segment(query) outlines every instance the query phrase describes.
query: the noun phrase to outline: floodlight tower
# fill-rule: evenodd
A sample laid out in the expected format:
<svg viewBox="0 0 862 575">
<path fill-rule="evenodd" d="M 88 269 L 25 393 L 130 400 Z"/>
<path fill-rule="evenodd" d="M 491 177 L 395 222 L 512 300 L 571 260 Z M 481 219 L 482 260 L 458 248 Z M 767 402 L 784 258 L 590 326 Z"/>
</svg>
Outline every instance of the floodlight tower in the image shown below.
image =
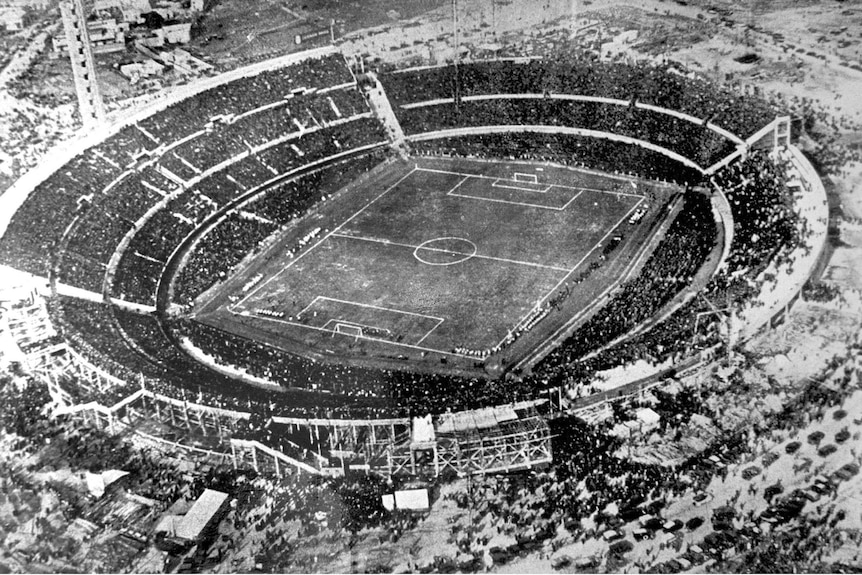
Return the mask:
<svg viewBox="0 0 862 575">
<path fill-rule="evenodd" d="M 59 5 L 67 42 L 79 106 L 79 110 L 84 126 L 88 128 L 97 126 L 105 121 L 105 113 L 104 106 L 96 78 L 95 66 L 87 26 L 87 19 L 82 0 L 62 0 Z"/>
<path fill-rule="evenodd" d="M 453 96 L 456 113 L 457 113 L 460 107 L 460 92 L 459 61 L 459 40 L 458 17 L 458 0 L 452 0 L 453 41 L 454 47 L 453 61 L 454 65 L 454 91 Z"/>
</svg>

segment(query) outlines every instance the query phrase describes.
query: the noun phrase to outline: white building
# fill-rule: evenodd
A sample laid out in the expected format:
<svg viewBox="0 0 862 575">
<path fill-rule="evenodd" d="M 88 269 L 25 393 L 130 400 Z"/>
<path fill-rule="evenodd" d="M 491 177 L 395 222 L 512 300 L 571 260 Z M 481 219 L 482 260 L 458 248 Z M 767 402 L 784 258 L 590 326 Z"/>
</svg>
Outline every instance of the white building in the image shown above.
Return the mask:
<svg viewBox="0 0 862 575">
<path fill-rule="evenodd" d="M 29 10 L 23 7 L 17 6 L 7 6 L 5 7 L 0 7 L 0 25 L 8 31 L 16 31 L 24 29 L 31 22 L 32 18 Z"/>
</svg>

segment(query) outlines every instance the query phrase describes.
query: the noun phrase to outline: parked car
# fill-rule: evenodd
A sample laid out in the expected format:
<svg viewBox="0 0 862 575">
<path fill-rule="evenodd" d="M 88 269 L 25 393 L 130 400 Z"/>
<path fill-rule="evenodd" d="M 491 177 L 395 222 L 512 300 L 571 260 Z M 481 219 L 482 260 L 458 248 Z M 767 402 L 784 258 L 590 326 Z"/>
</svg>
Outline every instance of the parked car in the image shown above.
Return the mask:
<svg viewBox="0 0 862 575">
<path fill-rule="evenodd" d="M 806 498 L 803 489 L 797 488 L 792 491 L 789 495 L 786 501 L 791 501 L 795 500 L 805 502 L 807 498 Z"/>
<path fill-rule="evenodd" d="M 590 556 L 580 557 L 574 560 L 574 567 L 577 569 L 587 569 L 595 567 L 600 564 L 600 557 L 593 555 Z"/>
<path fill-rule="evenodd" d="M 840 444 L 845 442 L 850 438 L 850 434 L 849 429 L 845 428 L 836 433 L 835 437 L 835 441 Z"/>
<path fill-rule="evenodd" d="M 776 507 L 770 506 L 765 511 L 760 514 L 760 520 L 771 524 L 777 524 L 779 521 L 779 519 Z"/>
<path fill-rule="evenodd" d="M 706 559 L 705 553 L 702 548 L 698 545 L 691 545 L 688 550 L 683 556 L 693 564 L 698 565 L 702 564 Z"/>
<path fill-rule="evenodd" d="M 816 492 L 811 489 L 803 490 L 803 494 L 806 499 L 810 501 L 815 502 L 820 499 L 820 494 Z"/>
<path fill-rule="evenodd" d="M 792 441 L 785 446 L 785 452 L 788 454 L 792 454 L 798 451 L 802 444 L 798 441 Z"/>
<path fill-rule="evenodd" d="M 832 479 L 834 482 L 847 481 L 853 478 L 858 472 L 858 468 L 856 472 L 852 472 L 852 468 L 847 468 L 847 466 L 843 466 L 832 474 Z"/>
<path fill-rule="evenodd" d="M 807 439 L 808 443 L 812 445 L 816 445 L 820 443 L 825 436 L 823 432 L 818 430 L 808 435 Z"/>
<path fill-rule="evenodd" d="M 767 467 L 773 463 L 780 458 L 780 455 L 777 453 L 771 451 L 766 453 L 762 456 L 761 460 L 764 466 Z"/>
<path fill-rule="evenodd" d="M 762 472 L 761 468 L 757 466 L 751 466 L 742 471 L 742 478 L 746 480 L 750 480 L 754 477 L 758 475 Z"/>
<path fill-rule="evenodd" d="M 641 527 L 633 530 L 633 535 L 634 539 L 639 541 L 647 539 L 651 539 L 653 536 L 653 532 L 647 529 Z"/>
<path fill-rule="evenodd" d="M 713 499 L 713 496 L 710 494 L 705 492 L 701 492 L 696 494 L 693 498 L 693 502 L 695 506 L 700 506 L 705 504 Z"/>
<path fill-rule="evenodd" d="M 833 444 L 828 444 L 819 448 L 817 452 L 820 457 L 826 457 L 837 451 L 837 446 Z"/>
<path fill-rule="evenodd" d="M 732 507 L 728 505 L 723 506 L 713 510 L 713 516 L 714 520 L 731 520 L 737 516 L 737 511 Z"/>
<path fill-rule="evenodd" d="M 703 517 L 696 516 L 689 519 L 686 523 L 686 528 L 692 531 L 696 529 L 702 525 L 705 521 Z"/>
<path fill-rule="evenodd" d="M 801 511 L 805 504 L 805 500 L 796 499 L 792 499 L 781 504 L 778 509 L 778 517 L 784 521 L 787 521 L 797 516 Z"/>
<path fill-rule="evenodd" d="M 622 539 L 625 535 L 621 531 L 610 529 L 603 532 L 602 537 L 606 542 L 616 541 Z"/>
<path fill-rule="evenodd" d="M 556 570 L 562 569 L 569 566 L 573 560 L 567 555 L 560 555 L 562 556 L 555 557 L 552 561 L 552 568 Z"/>
<path fill-rule="evenodd" d="M 827 492 L 832 492 L 835 488 L 835 484 L 832 479 L 826 476 L 821 474 L 814 477 L 814 485 L 815 485 Z"/>
<path fill-rule="evenodd" d="M 775 484 L 768 486 L 764 489 L 764 497 L 768 503 L 771 499 L 777 495 L 781 494 L 784 490 L 783 486 L 779 483 L 775 483 Z"/>
<path fill-rule="evenodd" d="M 619 516 L 624 522 L 628 522 L 633 521 L 637 519 L 645 513 L 641 508 L 637 507 L 629 507 L 621 510 L 620 509 Z"/>
<path fill-rule="evenodd" d="M 669 520 L 664 523 L 661 527 L 667 532 L 674 532 L 678 531 L 683 528 L 684 524 L 681 520 L 677 519 L 672 519 L 674 520 Z"/>
<path fill-rule="evenodd" d="M 626 553 L 632 550 L 635 546 L 629 541 L 624 539 L 615 542 L 609 546 L 609 552 L 616 555 L 621 555 Z"/>
<path fill-rule="evenodd" d="M 725 468 L 726 464 L 716 455 L 712 455 L 705 461 L 711 465 L 719 469 Z"/>
<path fill-rule="evenodd" d="M 645 528 L 650 530 L 655 531 L 662 528 L 664 521 L 660 518 L 652 516 L 646 516 L 641 518 L 641 526 Z"/>
<path fill-rule="evenodd" d="M 814 482 L 809 486 L 809 490 L 819 495 L 825 495 L 829 492 L 821 483 Z"/>
</svg>

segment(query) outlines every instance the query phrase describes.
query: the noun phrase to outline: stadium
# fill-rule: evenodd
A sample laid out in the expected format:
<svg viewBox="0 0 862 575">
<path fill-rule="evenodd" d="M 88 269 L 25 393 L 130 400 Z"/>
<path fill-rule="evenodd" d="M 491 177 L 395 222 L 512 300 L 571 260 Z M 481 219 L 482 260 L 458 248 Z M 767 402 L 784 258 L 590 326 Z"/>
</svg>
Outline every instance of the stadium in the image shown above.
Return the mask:
<svg viewBox="0 0 862 575">
<path fill-rule="evenodd" d="M 356 468 L 389 475 L 460 474 L 527 468 L 551 461 L 549 418 L 559 412 L 588 414 L 685 370 L 703 368 L 729 347 L 787 314 L 823 245 L 805 248 L 825 209 L 823 187 L 811 165 L 793 144 L 792 120 L 763 98 L 722 88 L 671 63 L 651 66 L 604 62 L 584 52 L 565 62 L 536 59 L 503 59 L 370 71 L 359 60 L 329 46 L 264 62 L 190 84 L 182 93 L 161 97 L 111 126 L 88 132 L 17 182 L 3 197 L 0 256 L 4 265 L 48 281 L 49 297 L 16 312 L 30 327 L 17 333 L 31 369 L 43 375 L 62 410 L 112 429 L 123 428 L 272 473 L 338 474 Z M 600 374 L 639 365 L 620 386 L 602 387 Z M 770 279 L 790 265 L 791 289 Z"/>
</svg>

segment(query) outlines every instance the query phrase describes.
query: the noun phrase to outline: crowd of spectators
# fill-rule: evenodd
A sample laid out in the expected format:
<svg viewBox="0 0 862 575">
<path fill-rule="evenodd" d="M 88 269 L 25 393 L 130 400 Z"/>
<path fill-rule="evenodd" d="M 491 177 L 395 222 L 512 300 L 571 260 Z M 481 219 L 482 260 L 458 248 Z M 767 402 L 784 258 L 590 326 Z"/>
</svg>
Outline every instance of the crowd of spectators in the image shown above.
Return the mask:
<svg viewBox="0 0 862 575">
<path fill-rule="evenodd" d="M 164 143 L 175 142 L 202 129 L 199 119 L 209 120 L 214 117 L 241 114 L 306 91 L 351 83 L 353 78 L 340 53 L 308 60 L 297 65 L 271 70 L 265 70 L 254 76 L 243 77 L 228 83 L 217 86 L 194 97 L 183 100 L 171 106 L 161 113 L 152 116 L 140 122 L 141 127 Z"/>
<path fill-rule="evenodd" d="M 276 225 L 283 225 L 300 216 L 319 201 L 355 180 L 383 160 L 385 154 L 374 153 L 343 163 L 338 163 L 277 185 L 256 196 L 249 204 L 245 204 L 241 213 L 233 213 L 209 232 L 196 246 L 189 259 L 175 279 L 173 301 L 186 306 L 213 284 L 226 278 L 233 267 L 237 264 L 276 229 Z M 242 213 L 251 214 L 254 217 L 242 217 Z"/>
<path fill-rule="evenodd" d="M 691 352 L 694 341 L 696 350 L 718 343 L 717 317 L 696 319 L 711 306 L 702 297 L 691 301 L 658 325 L 643 334 L 610 347 L 584 363 L 574 359 L 630 329 L 644 314 L 631 318 L 631 304 L 618 311 L 612 303 L 626 298 L 613 298 L 610 306 L 600 311 L 601 317 L 584 325 L 590 337 L 576 335 L 539 366 L 536 375 L 521 380 L 504 381 L 370 369 L 310 362 L 279 350 L 193 321 L 180 321 L 171 328 L 220 364 L 277 383 L 285 389 L 310 391 L 299 400 L 274 392 L 267 392 L 258 404 L 271 414 L 343 415 L 400 415 L 462 409 L 532 397 L 546 387 L 588 383 L 594 372 L 638 359 L 659 362 Z M 625 292 L 644 304 L 634 307 L 648 316 L 683 287 L 712 246 L 715 230 L 706 196 L 689 192 L 686 207 L 668 231 L 667 235 L 645 266 L 645 272 Z M 148 365 L 149 376 L 163 383 L 163 392 L 176 396 L 183 387 L 179 373 L 205 372 L 211 400 L 230 408 L 232 393 L 224 394 L 230 378 L 207 371 L 175 349 L 153 318 L 126 313 L 125 332 L 161 364 L 158 370 Z M 742 302 L 755 291 L 745 277 L 719 276 L 710 281 L 704 293 L 709 300 Z M 576 341 L 592 343 L 586 349 Z"/>
<path fill-rule="evenodd" d="M 752 151 L 745 159 L 731 164 L 715 175 L 716 184 L 724 191 L 730 205 L 733 218 L 734 232 L 732 249 L 728 259 L 728 269 L 730 273 L 740 272 L 753 279 L 772 262 L 779 266 L 794 249 L 800 245 L 804 232 L 800 228 L 800 219 L 793 210 L 793 199 L 784 165 L 771 159 L 764 151 Z"/>
<path fill-rule="evenodd" d="M 690 284 L 694 275 L 715 245 L 716 231 L 708 196 L 690 191 L 685 197 L 684 206 L 636 278 L 626 283 L 591 317 L 566 340 L 543 359 L 534 370 L 536 376 L 565 381 L 566 367 L 587 353 L 601 347 L 629 331 L 653 315 L 681 290 Z"/>
<path fill-rule="evenodd" d="M 369 109 L 357 90 L 298 91 L 351 81 L 344 65 L 326 57 L 310 64 L 217 87 L 123 131 L 83 154 L 41 185 L 15 217 L 1 249 L 25 254 L 23 268 L 43 269 L 65 226 L 63 219 L 79 215 L 58 267 L 62 279 L 98 291 L 106 264 L 119 240 L 143 214 L 176 185 L 152 166 L 132 170 L 101 197 L 97 195 L 143 152 L 203 130 L 201 134 L 161 157 L 158 163 L 186 180 L 250 148 L 297 130 L 301 136 L 259 151 L 204 179 L 159 210 L 138 230 L 118 264 L 112 295 L 152 306 L 163 266 L 182 240 L 205 218 L 246 191 L 287 172 L 340 152 L 386 140 L 380 124 L 370 117 L 354 118 Z M 574 360 L 612 340 L 655 312 L 686 284 L 713 244 L 714 230 L 706 198 L 689 193 L 686 208 L 637 278 L 539 367 L 538 375 L 524 379 L 498 380 L 362 368 L 313 362 L 193 321 L 175 322 L 167 332 L 154 317 L 126 312 L 104 305 L 61 298 L 51 307 L 66 338 L 92 362 L 129 382 L 140 378 L 167 395 L 183 397 L 194 379 L 207 400 L 229 408 L 239 397 L 268 413 L 322 415 L 399 415 L 461 409 L 531 397 L 550 385 L 588 381 L 595 369 L 637 357 L 657 360 L 682 351 L 678 329 L 697 337 L 703 345 L 716 341 L 713 323 L 692 324 L 703 304 L 691 303 L 645 334 L 614 346 L 584 364 Z M 628 100 L 628 106 L 541 99 L 476 101 L 399 111 L 406 128 L 489 122 L 571 124 L 650 138 L 704 163 L 727 151 L 726 143 L 705 127 L 637 107 L 637 101 L 689 112 L 744 134 L 771 119 L 772 108 L 661 69 L 584 61 L 580 62 L 479 63 L 460 66 L 458 96 L 519 93 L 596 95 Z M 221 277 L 272 232 L 379 160 L 373 155 L 274 187 L 229 217 L 200 243 L 178 282 L 177 300 L 187 303 Z M 700 183 L 702 175 L 646 148 L 618 142 L 554 134 L 495 134 L 417 143 L 418 152 L 548 160 L 690 184 Z M 776 254 L 793 246 L 794 223 L 780 168 L 760 153 L 719 173 L 719 184 L 728 191 L 738 230 L 731 256 L 732 267 L 750 277 Z M 383 81 L 394 104 L 453 97 L 453 68 L 384 75 Z M 177 348 L 177 338 L 184 338 L 225 367 L 279 384 L 286 392 L 244 387 L 237 393 L 231 377 L 205 368 Z M 723 277 L 712 280 L 708 297 L 747 297 L 753 289 L 744 282 Z M 34 235 L 33 223 L 49 233 Z"/>
<path fill-rule="evenodd" d="M 734 220 L 734 239 L 730 249 L 727 268 L 712 278 L 702 291 L 702 296 L 688 302 L 659 324 L 645 332 L 609 348 L 588 362 L 591 368 L 601 370 L 640 360 L 659 365 L 672 358 L 679 359 L 685 354 L 721 345 L 722 339 L 719 324 L 725 320 L 724 314 L 715 312 L 730 305 L 735 308 L 746 305 L 759 291 L 758 281 L 762 282 L 761 274 L 770 263 L 779 262 L 800 245 L 804 232 L 800 229 L 799 218 L 793 210 L 793 198 L 787 186 L 787 177 L 780 162 L 774 162 L 763 152 L 754 152 L 745 159 L 730 165 L 717 175 L 716 180 L 728 196 Z"/>
<path fill-rule="evenodd" d="M 701 125 L 647 109 L 606 103 L 555 99 L 548 97 L 532 99 L 510 99 L 502 96 L 498 98 L 444 103 L 406 109 L 397 109 L 401 125 L 407 135 L 438 130 L 472 126 L 523 125 L 563 126 L 611 133 L 642 140 L 666 148 L 706 168 L 735 150 L 736 145 L 732 141 Z"/>
<path fill-rule="evenodd" d="M 155 303 L 155 290 L 165 263 L 188 234 L 207 217 L 219 210 L 219 202 L 234 201 L 242 191 L 235 181 L 247 187 L 254 187 L 305 164 L 348 150 L 382 141 L 384 137 L 378 123 L 369 117 L 359 120 L 310 132 L 305 136 L 271 148 L 257 156 L 251 156 L 229 168 L 226 174 L 219 173 L 204 179 L 159 210 L 138 230 L 121 258 L 114 280 L 114 294 L 122 299 L 150 305 Z M 309 185 L 289 199 L 284 186 L 266 192 L 261 199 L 246 210 L 252 216 L 232 215 L 221 226 L 230 226 L 235 235 L 230 238 L 234 245 L 229 252 L 218 254 L 219 262 L 211 252 L 197 252 L 192 262 L 193 270 L 205 271 L 206 267 L 218 263 L 217 273 L 226 272 L 243 258 L 242 250 L 256 246 L 286 221 L 289 214 L 297 214 L 309 207 L 327 192 Z M 182 277 L 195 283 L 189 292 L 182 281 L 177 297 L 185 303 L 211 284 L 212 275 L 195 276 L 189 271 Z M 204 241 L 218 247 L 231 234 L 215 228 L 219 237 Z M 242 166 L 255 164 L 258 168 L 251 172 Z M 363 159 L 356 166 L 365 167 Z M 311 184 L 320 183 L 312 178 Z"/>
<path fill-rule="evenodd" d="M 250 415 L 248 420 L 240 423 L 238 427 L 233 433 L 232 438 L 257 441 L 294 459 L 315 468 L 319 468 L 321 461 L 327 460 L 319 453 L 317 458 L 314 451 L 309 444 L 300 444 L 295 441 L 294 434 L 289 432 L 286 427 L 265 419 L 259 414 L 255 412 Z M 322 447 L 318 445 L 318 451 Z"/>
<path fill-rule="evenodd" d="M 67 251 L 63 254 L 56 273 L 58 278 L 61 282 L 97 293 L 101 293 L 103 286 L 103 279 L 107 269 L 107 265 L 79 255 L 73 252 Z"/>
<path fill-rule="evenodd" d="M 28 198 L 13 216 L 0 242 L 0 253 L 4 261 L 23 271 L 45 276 L 52 256 L 59 245 L 62 235 L 72 218 L 86 211 L 89 202 L 81 197 L 99 191 L 111 181 L 88 165 L 90 154 L 75 159 L 35 188 Z"/>
<path fill-rule="evenodd" d="M 613 173 L 628 173 L 659 181 L 669 181 L 681 184 L 692 185 L 699 183 L 703 177 L 701 173 L 659 153 L 636 145 L 617 141 L 592 138 L 567 134 L 529 133 L 503 133 L 453 137 L 417 142 L 413 144 L 414 151 L 421 154 L 435 155 L 545 161 L 590 168 Z"/>
<path fill-rule="evenodd" d="M 9 227 L 0 242 L 0 253 L 4 259 L 20 269 L 39 275 L 46 275 L 51 256 L 59 246 L 61 237 L 75 216 L 81 215 L 102 199 L 100 193 L 116 180 L 142 150 L 152 150 L 157 146 L 134 126 L 127 126 L 100 144 L 81 153 L 38 185 L 14 215 Z M 137 194 L 130 192 L 125 195 L 131 203 L 137 201 Z M 88 240 L 83 240 L 80 244 L 85 245 Z M 110 198 L 115 198 L 118 194 L 114 193 Z"/>
<path fill-rule="evenodd" d="M 0 257 L 18 268 L 45 277 L 66 249 L 95 262 L 106 263 L 118 241 L 137 219 L 165 194 L 177 186 L 151 166 L 142 166 L 159 147 L 196 133 L 201 134 L 158 158 L 160 165 L 186 180 L 196 177 L 201 169 L 194 162 L 205 169 L 249 149 L 241 135 L 262 132 L 254 144 L 265 144 L 259 137 L 270 135 L 271 139 L 302 130 L 314 132 L 337 120 L 346 120 L 368 111 L 368 106 L 358 91 L 350 87 L 352 76 L 340 55 L 331 55 L 223 84 L 174 105 L 136 124 L 125 127 L 99 144 L 82 152 L 38 186 L 15 214 L 0 244 Z M 76 263 L 60 265 L 60 269 L 71 272 L 64 280 L 91 289 L 101 281 L 83 274 L 88 267 L 78 258 Z M 323 146 L 323 155 L 339 150 L 343 139 L 345 149 L 359 138 L 345 130 L 334 132 L 326 144 L 311 141 L 311 147 Z M 269 116 L 277 110 L 291 114 L 290 122 L 273 122 Z M 238 122 L 210 121 L 218 117 L 233 117 L 241 115 Z M 75 224 L 68 234 L 68 247 L 60 243 L 71 222 Z M 368 126 L 356 126 L 357 131 L 366 130 Z M 326 89 L 333 86 L 342 86 L 335 90 Z"/>
<path fill-rule="evenodd" d="M 307 131 L 325 128 L 337 121 L 346 121 L 361 114 L 367 114 L 369 110 L 362 97 L 355 89 L 342 89 L 321 94 L 313 93 L 309 95 L 298 96 L 279 104 L 226 120 L 209 122 L 201 134 L 173 148 L 164 158 L 164 166 L 184 180 L 192 179 L 199 172 L 203 172 L 248 150 L 250 146 L 257 147 L 293 134 L 299 135 Z"/>
<path fill-rule="evenodd" d="M 226 279 L 231 269 L 247 256 L 254 252 L 255 248 L 277 228 L 274 224 L 248 217 L 242 217 L 242 213 L 232 213 L 209 232 L 200 242 L 178 276 L 174 288 L 173 301 L 182 305 L 189 305 L 194 298 L 216 282 Z"/>
<path fill-rule="evenodd" d="M 416 102 L 453 97 L 461 97 L 492 94 L 570 94 L 605 97 L 654 105 L 685 113 L 710 122 L 744 138 L 769 122 L 777 115 L 775 109 L 766 101 L 748 94 L 736 93 L 705 79 L 691 77 L 680 73 L 673 64 L 650 65 L 640 62 L 636 65 L 600 60 L 597 55 L 585 50 L 573 50 L 568 56 L 553 59 L 505 60 L 466 62 L 453 66 L 419 69 L 380 75 L 389 98 L 397 106 Z"/>
</svg>

